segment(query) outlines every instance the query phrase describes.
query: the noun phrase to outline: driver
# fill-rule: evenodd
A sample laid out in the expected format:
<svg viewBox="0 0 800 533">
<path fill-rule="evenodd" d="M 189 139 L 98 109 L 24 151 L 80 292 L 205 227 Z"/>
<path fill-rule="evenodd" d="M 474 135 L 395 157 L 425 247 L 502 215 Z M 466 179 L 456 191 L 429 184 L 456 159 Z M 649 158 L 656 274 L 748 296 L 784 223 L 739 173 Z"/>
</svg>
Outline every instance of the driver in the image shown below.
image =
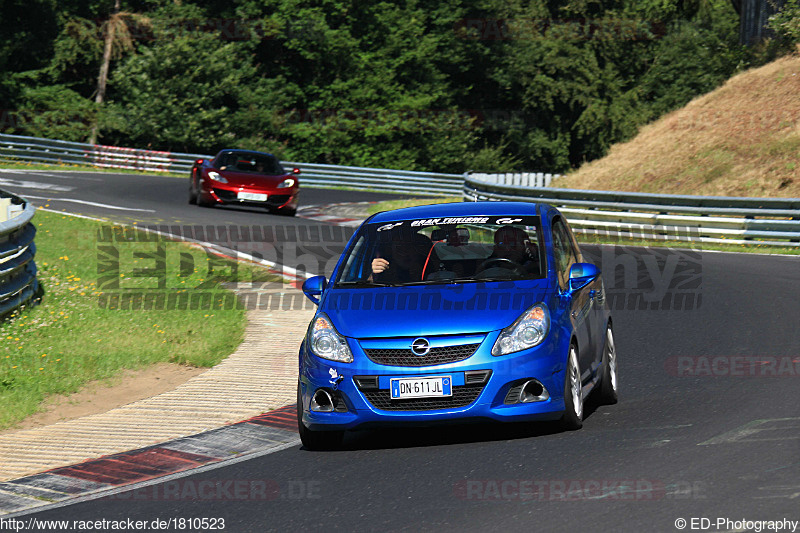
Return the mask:
<svg viewBox="0 0 800 533">
<path fill-rule="evenodd" d="M 496 231 L 494 237 L 494 246 L 492 254 L 484 261 L 483 265 L 488 265 L 492 260 L 501 259 L 509 260 L 523 268 L 526 273 L 533 273 L 538 272 L 539 268 L 538 257 L 538 251 L 536 245 L 531 242 L 527 233 L 521 228 L 509 225 L 505 225 Z M 495 262 L 494 267 L 504 268 L 500 262 Z"/>
</svg>

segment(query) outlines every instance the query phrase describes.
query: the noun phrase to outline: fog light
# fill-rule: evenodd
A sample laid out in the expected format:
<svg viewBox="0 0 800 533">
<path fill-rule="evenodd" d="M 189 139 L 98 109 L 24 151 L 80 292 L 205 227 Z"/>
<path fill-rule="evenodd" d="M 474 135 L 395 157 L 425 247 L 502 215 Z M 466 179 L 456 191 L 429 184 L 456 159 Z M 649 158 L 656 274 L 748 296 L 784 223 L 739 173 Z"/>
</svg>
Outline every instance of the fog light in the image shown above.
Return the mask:
<svg viewBox="0 0 800 533">
<path fill-rule="evenodd" d="M 325 389 L 318 389 L 312 397 L 309 410 L 317 412 L 333 412 L 334 408 L 334 404 L 332 396 Z"/>
<path fill-rule="evenodd" d="M 520 403 L 526 403 L 544 401 L 549 399 L 549 394 L 540 382 L 536 380 L 528 380 L 523 386 L 520 392 L 519 399 Z"/>
</svg>

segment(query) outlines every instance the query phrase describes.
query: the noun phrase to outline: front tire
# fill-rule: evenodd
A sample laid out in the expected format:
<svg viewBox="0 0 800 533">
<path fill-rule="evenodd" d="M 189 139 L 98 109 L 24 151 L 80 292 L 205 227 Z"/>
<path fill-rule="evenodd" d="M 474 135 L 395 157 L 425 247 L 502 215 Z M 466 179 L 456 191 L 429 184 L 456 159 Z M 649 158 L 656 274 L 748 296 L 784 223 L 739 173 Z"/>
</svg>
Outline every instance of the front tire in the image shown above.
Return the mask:
<svg viewBox="0 0 800 533">
<path fill-rule="evenodd" d="M 617 372 L 617 358 L 615 345 L 611 326 L 608 325 L 606 335 L 606 342 L 603 354 L 602 365 L 603 376 L 600 385 L 600 399 L 602 403 L 610 405 L 618 403 L 618 394 L 617 389 L 618 385 Z"/>
<path fill-rule="evenodd" d="M 302 420 L 303 409 L 302 396 L 300 390 L 300 385 L 298 382 L 297 397 L 297 417 L 299 434 L 304 447 L 309 450 L 334 450 L 340 447 L 344 435 L 344 431 L 314 431 L 307 429 Z"/>
<path fill-rule="evenodd" d="M 199 191 L 197 201 L 197 205 L 201 207 L 213 207 L 214 203 L 213 202 L 209 202 L 203 199 L 201 191 L 200 193 Z"/>
<path fill-rule="evenodd" d="M 577 348 L 573 343 L 570 347 L 565 377 L 564 394 L 565 411 L 561 419 L 561 425 L 566 430 L 576 430 L 582 428 L 583 416 L 583 410 L 581 377 L 577 354 Z"/>
<path fill-rule="evenodd" d="M 192 205 L 197 205 L 197 190 L 195 186 L 195 181 L 193 177 L 190 182 L 189 194 L 189 198 L 188 203 Z"/>
</svg>

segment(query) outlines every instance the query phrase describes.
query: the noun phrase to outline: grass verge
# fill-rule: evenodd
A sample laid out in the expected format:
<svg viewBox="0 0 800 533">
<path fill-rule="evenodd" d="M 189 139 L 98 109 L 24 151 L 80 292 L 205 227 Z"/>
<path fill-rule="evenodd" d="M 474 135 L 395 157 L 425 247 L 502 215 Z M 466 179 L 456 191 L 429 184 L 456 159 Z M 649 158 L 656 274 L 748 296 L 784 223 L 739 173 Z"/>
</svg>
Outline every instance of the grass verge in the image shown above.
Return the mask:
<svg viewBox="0 0 800 533">
<path fill-rule="evenodd" d="M 140 170 L 109 168 L 98 167 L 90 165 L 70 164 L 66 164 L 28 163 L 30 162 L 7 160 L 0 160 L 0 169 L 21 170 L 39 170 L 62 171 L 74 171 L 101 172 L 119 174 L 144 174 L 171 177 L 179 177 L 184 178 L 188 177 L 188 171 L 176 172 L 159 172 Z"/>
<path fill-rule="evenodd" d="M 89 381 L 110 378 L 123 369 L 135 369 L 159 362 L 169 362 L 200 367 L 211 367 L 233 352 L 242 340 L 246 322 L 245 310 L 230 304 L 236 300 L 221 285 L 226 282 L 274 282 L 277 278 L 266 275 L 264 270 L 208 254 L 203 249 L 175 242 L 97 242 L 98 231 L 112 226 L 99 222 L 40 210 L 33 219 L 37 227 L 36 258 L 40 281 L 46 290 L 43 303 L 0 325 L 0 429 L 8 428 L 38 410 L 48 395 L 74 393 Z M 103 305 L 112 294 L 142 295 L 146 298 L 160 295 L 192 295 L 201 293 L 208 298 L 192 308 L 122 310 L 111 305 Z"/>
<path fill-rule="evenodd" d="M 368 214 L 371 215 L 383 211 L 398 209 L 406 207 L 410 207 L 443 203 L 455 203 L 463 201 L 462 197 L 455 196 L 450 197 L 430 198 L 417 199 L 391 200 L 380 202 L 368 206 Z"/>
</svg>

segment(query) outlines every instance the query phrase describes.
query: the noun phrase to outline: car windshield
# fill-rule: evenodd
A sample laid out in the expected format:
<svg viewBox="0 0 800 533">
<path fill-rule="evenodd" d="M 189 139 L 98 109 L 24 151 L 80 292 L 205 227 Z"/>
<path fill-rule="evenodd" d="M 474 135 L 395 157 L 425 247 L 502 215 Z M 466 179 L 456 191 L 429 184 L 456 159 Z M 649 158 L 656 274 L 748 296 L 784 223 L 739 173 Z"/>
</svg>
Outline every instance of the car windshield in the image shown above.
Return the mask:
<svg viewBox="0 0 800 533">
<path fill-rule="evenodd" d="M 217 167 L 222 170 L 270 175 L 281 175 L 286 173 L 276 158 L 268 154 L 240 152 L 225 152 L 220 155 L 217 163 Z"/>
<path fill-rule="evenodd" d="M 541 236 L 541 225 L 539 216 L 464 216 L 405 220 L 387 223 L 373 223 L 362 226 L 345 255 L 335 282 L 336 286 L 367 287 L 371 286 L 477 282 L 484 281 L 534 279 L 544 277 L 546 269 Z"/>
</svg>

